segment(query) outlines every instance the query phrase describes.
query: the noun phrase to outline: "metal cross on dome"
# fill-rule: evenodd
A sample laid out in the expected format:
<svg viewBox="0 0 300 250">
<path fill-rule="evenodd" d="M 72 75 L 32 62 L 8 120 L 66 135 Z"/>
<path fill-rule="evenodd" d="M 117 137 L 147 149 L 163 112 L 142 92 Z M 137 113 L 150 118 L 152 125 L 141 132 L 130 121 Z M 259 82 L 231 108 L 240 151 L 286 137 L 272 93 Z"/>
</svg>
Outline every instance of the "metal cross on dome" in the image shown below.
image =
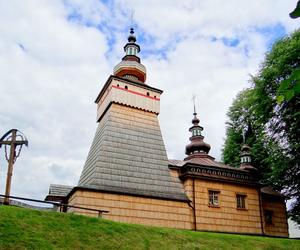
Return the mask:
<svg viewBox="0 0 300 250">
<path fill-rule="evenodd" d="M 11 129 L 0 138 L 0 150 L 3 145 L 4 147 L 5 153 L 5 157 L 8 163 L 8 167 L 5 193 L 4 204 L 9 204 L 9 200 L 11 185 L 11 180 L 13 169 L 13 165 L 16 161 L 20 154 L 22 149 L 23 144 L 24 145 L 28 146 L 28 141 L 23 133 L 19 131 L 16 129 Z M 9 154 L 7 150 L 7 149 L 9 145 L 10 147 Z"/>
<path fill-rule="evenodd" d="M 196 96 L 194 93 L 191 100 L 193 101 L 194 113 L 195 115 L 196 113 L 196 108 L 195 104 Z"/>
</svg>

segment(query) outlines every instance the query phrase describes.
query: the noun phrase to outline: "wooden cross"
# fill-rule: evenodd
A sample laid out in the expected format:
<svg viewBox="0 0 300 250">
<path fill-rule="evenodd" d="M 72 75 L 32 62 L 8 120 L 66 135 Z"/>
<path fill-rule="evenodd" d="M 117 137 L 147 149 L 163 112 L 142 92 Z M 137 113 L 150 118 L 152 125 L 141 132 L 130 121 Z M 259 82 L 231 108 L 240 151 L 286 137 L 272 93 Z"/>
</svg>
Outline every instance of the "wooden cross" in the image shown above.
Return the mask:
<svg viewBox="0 0 300 250">
<path fill-rule="evenodd" d="M 21 134 L 17 134 L 18 130 L 16 129 L 12 129 L 9 131 L 0 138 L 0 148 L 1 148 L 3 144 L 5 148 L 6 159 L 8 162 L 8 167 L 6 183 L 5 196 L 4 200 L 4 204 L 9 204 L 9 199 L 11 187 L 11 180 L 13 169 L 13 165 L 15 162 L 21 151 L 22 146 L 24 145 L 28 146 L 28 142 L 25 137 Z M 6 146 L 10 146 L 10 150 L 9 157 L 6 151 Z M 19 146 L 19 148 L 18 152 L 16 151 L 18 146 Z M 20 139 L 17 138 L 19 137 Z"/>
</svg>

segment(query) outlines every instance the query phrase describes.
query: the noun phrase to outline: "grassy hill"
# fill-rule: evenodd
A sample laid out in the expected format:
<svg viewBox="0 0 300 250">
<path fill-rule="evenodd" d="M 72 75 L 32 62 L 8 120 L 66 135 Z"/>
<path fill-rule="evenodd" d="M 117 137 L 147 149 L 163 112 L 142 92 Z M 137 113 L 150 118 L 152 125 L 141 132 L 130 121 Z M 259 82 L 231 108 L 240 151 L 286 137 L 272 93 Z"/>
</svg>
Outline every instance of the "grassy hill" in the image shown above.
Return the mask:
<svg viewBox="0 0 300 250">
<path fill-rule="evenodd" d="M 40 211 L 14 207 L 0 206 L 0 249 L 131 249 L 238 249 L 300 249 L 300 241 L 296 240 L 249 236 L 214 233 L 198 232 L 150 227 L 111 222 L 107 220 L 68 214 Z"/>
</svg>

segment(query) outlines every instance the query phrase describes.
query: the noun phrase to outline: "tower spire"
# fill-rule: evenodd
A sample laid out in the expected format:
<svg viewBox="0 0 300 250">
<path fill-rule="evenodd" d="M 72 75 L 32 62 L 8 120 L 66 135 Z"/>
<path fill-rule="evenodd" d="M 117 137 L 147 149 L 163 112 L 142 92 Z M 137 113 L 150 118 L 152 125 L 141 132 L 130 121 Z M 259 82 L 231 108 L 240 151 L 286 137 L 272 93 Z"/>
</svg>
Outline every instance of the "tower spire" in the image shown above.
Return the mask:
<svg viewBox="0 0 300 250">
<path fill-rule="evenodd" d="M 202 134 L 203 128 L 203 127 L 199 125 L 200 121 L 198 117 L 197 117 L 195 101 L 195 97 L 194 95 L 192 99 L 193 101 L 194 110 L 192 122 L 193 126 L 188 130 L 193 134 L 190 138 L 191 143 L 186 146 L 186 154 L 188 155 L 187 159 L 191 156 L 195 157 L 198 155 L 206 155 L 209 153 L 210 149 L 210 145 L 206 143 L 203 141 L 204 137 Z"/>
<path fill-rule="evenodd" d="M 241 152 L 240 157 L 241 155 L 241 161 L 240 168 L 243 169 L 251 171 L 257 171 L 257 170 L 252 164 L 252 158 L 251 149 L 248 145 L 244 143 L 242 147 L 241 148 Z"/>
<path fill-rule="evenodd" d="M 130 33 L 128 37 L 128 42 L 131 43 L 135 43 L 136 41 L 136 37 L 134 35 L 134 28 L 132 27 L 131 26 L 130 30 L 129 34 Z"/>
<path fill-rule="evenodd" d="M 138 82 L 144 83 L 146 79 L 146 70 L 145 66 L 141 64 L 141 61 L 138 55 L 140 51 L 140 46 L 135 42 L 137 41 L 136 37 L 134 33 L 134 28 L 132 27 L 131 26 L 128 37 L 128 41 L 124 47 L 125 55 L 122 59 L 122 61 L 114 67 L 114 75 L 120 77 L 129 79 Z"/>
</svg>

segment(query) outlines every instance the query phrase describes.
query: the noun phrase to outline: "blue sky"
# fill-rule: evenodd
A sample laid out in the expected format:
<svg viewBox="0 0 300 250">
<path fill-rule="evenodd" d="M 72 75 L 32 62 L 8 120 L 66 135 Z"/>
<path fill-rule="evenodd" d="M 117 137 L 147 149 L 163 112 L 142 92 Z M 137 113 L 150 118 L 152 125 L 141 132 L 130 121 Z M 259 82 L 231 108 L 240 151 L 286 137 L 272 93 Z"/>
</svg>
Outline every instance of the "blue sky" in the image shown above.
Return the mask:
<svg viewBox="0 0 300 250">
<path fill-rule="evenodd" d="M 188 141 L 193 110 L 191 98 L 194 93 L 197 97 L 196 104 L 206 142 L 211 144 L 211 155 L 220 160 L 225 134 L 226 113 L 233 99 L 239 91 L 250 86 L 249 77 L 257 72 L 266 52 L 270 49 L 274 41 L 299 27 L 299 21 L 290 19 L 288 15 L 297 2 L 293 0 L 259 0 L 247 1 L 229 0 L 225 2 L 220 0 L 167 0 L 163 1 L 155 0 L 144 1 L 132 0 L 101 1 L 95 0 L 34 0 L 22 1 L 0 1 L 0 74 L 1 78 L 0 87 L 1 98 L 0 113 L 0 135 L 12 128 L 18 128 L 28 137 L 30 147 L 24 149 L 16 164 L 14 172 L 12 194 L 27 197 L 42 198 L 47 194 L 50 183 L 76 185 L 96 129 L 96 109 L 94 101 L 113 68 L 124 55 L 123 47 L 127 40 L 129 29 L 133 23 L 141 50 L 140 57 L 147 70 L 147 84 L 164 90 L 161 100 L 161 112 L 159 119 L 168 157 L 172 159 L 183 159 L 185 146 Z M 6 170 L 2 151 L 0 154 L 0 193 L 3 193 Z"/>
</svg>

